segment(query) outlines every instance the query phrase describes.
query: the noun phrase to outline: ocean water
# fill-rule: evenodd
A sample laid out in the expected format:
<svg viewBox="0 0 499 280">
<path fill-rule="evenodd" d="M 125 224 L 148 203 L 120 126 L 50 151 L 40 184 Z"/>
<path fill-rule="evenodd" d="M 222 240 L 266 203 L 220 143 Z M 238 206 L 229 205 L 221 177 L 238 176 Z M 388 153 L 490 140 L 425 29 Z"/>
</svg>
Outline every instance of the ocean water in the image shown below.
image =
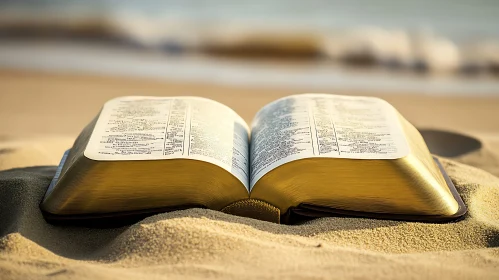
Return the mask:
<svg viewBox="0 0 499 280">
<path fill-rule="evenodd" d="M 499 1 L 495 0 L 376 0 L 351 0 L 347 1 L 337 0 L 310 0 L 306 1 L 294 0 L 264 0 L 242 1 L 218 0 L 144 0 L 140 1 L 124 0 L 119 1 L 115 0 L 44 0 L 40 1 L 0 1 L 0 9 L 4 11 L 4 15 L 9 13 L 18 14 L 31 11 L 42 17 L 44 13 L 51 16 L 63 18 L 114 17 L 131 17 L 148 19 L 152 21 L 159 21 L 163 20 L 189 22 L 200 26 L 214 24 L 228 25 L 233 24 L 253 25 L 294 29 L 317 30 L 325 31 L 354 28 L 361 26 L 373 26 L 389 29 L 399 29 L 411 31 L 431 31 L 457 41 L 490 38 L 499 38 Z"/>
<path fill-rule="evenodd" d="M 112 47 L 93 46 L 64 42 L 44 42 L 4 41 L 0 40 L 0 68 L 54 72 L 140 78 L 156 80 L 216 84 L 243 87 L 286 89 L 296 93 L 303 92 L 321 92 L 334 90 L 402 94 L 420 94 L 440 96 L 444 95 L 484 97 L 490 96 L 499 97 L 499 79 L 487 77 L 478 78 L 449 75 L 416 75 L 409 73 L 393 73 L 389 71 L 363 71 L 359 70 L 349 71 L 339 65 L 318 62 L 302 63 L 274 63 L 246 60 L 228 59 L 206 56 L 167 56 L 156 53 L 148 53 L 126 50 L 117 50 Z"/>
</svg>

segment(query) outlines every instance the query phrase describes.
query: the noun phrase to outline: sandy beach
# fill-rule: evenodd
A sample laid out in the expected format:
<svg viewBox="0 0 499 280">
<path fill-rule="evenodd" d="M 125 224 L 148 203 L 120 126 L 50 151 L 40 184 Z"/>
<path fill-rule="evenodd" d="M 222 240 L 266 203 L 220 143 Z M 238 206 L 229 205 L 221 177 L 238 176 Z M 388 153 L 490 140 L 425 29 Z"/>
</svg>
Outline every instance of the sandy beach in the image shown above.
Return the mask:
<svg viewBox="0 0 499 280">
<path fill-rule="evenodd" d="M 262 279 L 279 278 L 412 279 L 499 279 L 499 120 L 497 113 L 499 98 L 463 96 L 432 96 L 416 93 L 374 94 L 387 100 L 418 128 L 431 128 L 459 132 L 478 139 L 483 144 L 480 149 L 452 159 L 442 158 L 442 162 L 469 209 L 469 213 L 463 220 L 454 223 L 436 224 L 353 218 L 322 218 L 299 225 L 279 225 L 202 209 L 193 209 L 156 215 L 130 226 L 108 229 L 56 226 L 45 223 L 38 206 L 64 150 L 68 149 L 81 129 L 96 115 L 104 102 L 116 96 L 133 95 L 154 95 L 167 96 L 190 95 L 207 97 L 221 102 L 231 107 L 250 123 L 253 116 L 263 105 L 283 96 L 299 93 L 293 88 L 274 89 L 254 87 L 223 86 L 210 84 L 156 81 L 143 79 L 41 73 L 0 70 L 0 279 L 180 279 L 209 278 L 235 279 L 257 278 Z M 320 92 L 341 94 L 372 95 L 368 92 L 337 91 L 325 88 Z"/>
</svg>

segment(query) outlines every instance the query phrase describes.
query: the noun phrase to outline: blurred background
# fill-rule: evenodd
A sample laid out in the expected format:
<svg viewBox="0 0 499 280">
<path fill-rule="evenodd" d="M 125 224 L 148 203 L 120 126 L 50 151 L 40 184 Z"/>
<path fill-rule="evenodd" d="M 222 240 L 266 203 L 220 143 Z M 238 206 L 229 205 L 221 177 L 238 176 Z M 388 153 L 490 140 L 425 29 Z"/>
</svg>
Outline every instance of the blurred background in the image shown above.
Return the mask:
<svg viewBox="0 0 499 280">
<path fill-rule="evenodd" d="M 301 1 L 268 0 L 240 1 L 217 0 L 207 1 L 200 0 L 136 1 L 91 0 L 83 1 L 72 0 L 0 1 L 0 67 L 12 69 L 28 69 L 68 73 L 79 73 L 187 81 L 194 81 L 233 85 L 262 85 L 270 87 L 291 87 L 308 91 L 324 88 L 333 88 L 397 93 L 412 92 L 435 94 L 494 95 L 499 93 L 499 4 L 497 0 L 411 0 L 405 1 L 385 0 L 323 1 L 319 0 Z"/>
<path fill-rule="evenodd" d="M 309 92 L 378 96 L 388 101 L 422 132 L 434 152 L 441 148 L 468 147 L 459 161 L 499 174 L 499 35 L 499 0 L 360 0 L 340 1 L 256 0 L 250 1 L 204 0 L 120 0 L 32 0 L 0 1 L 0 154 L 0 168 L 58 163 L 63 152 L 71 146 L 76 136 L 98 113 L 105 101 L 118 96 L 137 95 L 176 96 L 191 95 L 210 98 L 230 106 L 249 123 L 262 106 L 286 95 Z M 441 134 L 442 130 L 459 134 Z"/>
</svg>

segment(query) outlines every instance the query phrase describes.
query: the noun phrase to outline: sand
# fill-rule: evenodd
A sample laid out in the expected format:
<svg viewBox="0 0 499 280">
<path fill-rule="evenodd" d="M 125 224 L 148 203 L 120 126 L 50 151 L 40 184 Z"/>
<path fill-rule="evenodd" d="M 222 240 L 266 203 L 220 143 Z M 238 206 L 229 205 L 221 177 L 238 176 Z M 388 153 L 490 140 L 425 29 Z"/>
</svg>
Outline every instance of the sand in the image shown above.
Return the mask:
<svg viewBox="0 0 499 280">
<path fill-rule="evenodd" d="M 294 93 L 287 90 L 241 89 L 202 85 L 186 85 L 124 79 L 53 75 L 29 73 L 0 72 L 0 129 L 3 133 L 0 139 L 0 279 L 94 279 L 275 278 L 420 279 L 499 279 L 499 139 L 498 120 L 491 117 L 499 101 L 491 99 L 442 98 L 439 112 L 434 96 L 386 96 L 401 112 L 418 125 L 464 132 L 480 140 L 483 146 L 479 149 L 452 159 L 442 159 L 443 164 L 469 208 L 469 214 L 462 221 L 444 224 L 432 224 L 353 218 L 322 218 L 299 225 L 281 225 L 233 216 L 210 210 L 194 209 L 156 215 L 128 227 L 103 229 L 57 226 L 47 224 L 41 215 L 38 205 L 54 173 L 59 158 L 85 123 L 97 112 L 103 101 L 117 94 L 166 94 L 181 90 L 190 94 L 209 96 L 233 107 L 247 120 L 264 104 L 282 95 Z M 449 117 L 451 112 L 462 112 Z"/>
</svg>

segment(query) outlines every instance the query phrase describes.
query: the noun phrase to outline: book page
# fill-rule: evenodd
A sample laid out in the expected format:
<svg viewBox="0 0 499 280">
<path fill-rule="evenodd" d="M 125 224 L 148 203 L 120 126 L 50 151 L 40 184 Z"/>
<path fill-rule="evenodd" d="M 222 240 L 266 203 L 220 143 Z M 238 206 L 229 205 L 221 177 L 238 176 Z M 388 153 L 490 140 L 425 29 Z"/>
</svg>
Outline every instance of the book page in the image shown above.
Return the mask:
<svg viewBox="0 0 499 280">
<path fill-rule="evenodd" d="M 251 164 L 250 187 L 252 188 L 259 179 L 274 168 L 294 160 L 312 157 L 320 157 L 362 159 L 394 159 L 406 156 L 409 152 L 409 147 L 404 135 L 398 114 L 394 108 L 385 101 L 377 98 L 367 97 L 344 96 L 325 94 L 304 94 L 287 97 L 268 104 L 260 110 L 253 121 L 252 126 L 250 157 Z"/>
<path fill-rule="evenodd" d="M 87 158 L 102 161 L 139 160 L 158 160 L 183 158 L 203 161 L 215 164 L 229 171 L 241 181 L 248 190 L 249 178 L 249 154 L 249 128 L 242 118 L 228 107 L 212 100 L 195 97 L 142 97 L 138 96 L 117 98 L 107 102 L 103 108 L 84 153 Z"/>
</svg>

